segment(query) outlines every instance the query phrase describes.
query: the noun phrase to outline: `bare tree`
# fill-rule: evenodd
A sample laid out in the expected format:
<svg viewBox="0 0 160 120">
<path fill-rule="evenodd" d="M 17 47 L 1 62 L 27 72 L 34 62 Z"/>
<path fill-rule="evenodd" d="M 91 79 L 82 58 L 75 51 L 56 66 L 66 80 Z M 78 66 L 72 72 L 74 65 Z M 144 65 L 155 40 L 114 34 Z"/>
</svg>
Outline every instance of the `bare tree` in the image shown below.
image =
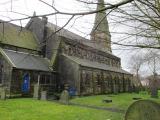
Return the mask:
<svg viewBox="0 0 160 120">
<path fill-rule="evenodd" d="M 116 21 L 123 24 L 125 24 L 127 19 L 128 21 L 132 22 L 133 20 L 136 21 L 137 21 L 142 24 L 146 24 L 142 27 L 139 23 L 137 28 L 137 26 L 132 26 L 135 27 L 138 31 L 138 33 L 122 33 L 123 34 L 131 35 L 145 38 L 148 40 L 149 38 L 153 39 L 153 38 L 157 40 L 159 43 L 159 37 L 160 39 L 159 32 L 160 27 L 159 18 L 160 14 L 159 5 L 159 1 L 157 0 L 145 0 L 147 1 L 139 0 L 122 0 L 118 2 L 113 4 L 109 3 L 104 3 L 106 6 L 100 10 L 94 10 L 96 9 L 86 11 L 84 12 L 64 12 L 60 10 L 53 4 L 54 2 L 54 0 L 53 0 L 52 4 L 42 0 L 38 0 L 45 5 L 53 9 L 53 12 L 45 14 L 33 16 L 30 16 L 26 15 L 26 17 L 19 18 L 15 19 L 11 19 L 5 22 L 19 21 L 21 21 L 35 17 L 52 16 L 59 15 L 70 16 L 68 20 L 60 29 L 55 32 L 57 32 L 59 31 L 66 26 L 76 17 L 89 15 L 94 14 L 98 12 L 109 10 L 117 12 L 116 17 L 121 18 L 123 18 L 123 21 Z M 149 44 L 146 44 L 146 42 L 134 43 L 135 44 L 130 43 L 126 44 L 122 42 L 112 42 L 112 44 L 129 47 L 146 48 L 151 48 L 160 49 L 160 47 L 154 39 L 154 41 L 153 42 L 149 42 Z M 97 0 L 86 0 L 88 1 L 80 0 L 75 0 L 88 5 L 92 5 L 99 4 Z M 134 12 L 129 10 L 129 9 L 123 9 L 123 8 L 125 4 L 127 8 L 127 3 L 129 8 L 130 8 L 131 5 L 136 8 Z M 14 1 L 11 1 L 11 12 L 18 13 L 16 14 L 21 14 L 25 15 L 22 13 L 13 11 L 12 6 L 12 5 Z M 119 16 L 118 14 L 120 13 L 124 15 L 123 16 Z M 5 23 L 2 20 L 0 23 Z M 122 34 L 121 33 L 117 33 L 120 34 Z"/>
<path fill-rule="evenodd" d="M 119 18 L 119 21 L 115 21 L 121 24 L 125 25 L 133 29 L 131 30 L 133 31 L 118 33 L 116 34 L 122 34 L 128 36 L 135 36 L 134 39 L 135 37 L 134 43 L 131 44 L 135 44 L 132 46 L 141 46 L 141 48 L 146 48 L 142 46 L 146 46 L 149 48 L 158 48 L 159 50 L 160 42 L 160 4 L 159 0 L 134 0 L 134 1 L 129 4 L 129 5 L 125 7 L 121 7 L 115 10 L 115 11 L 117 14 L 114 14 L 114 19 Z M 127 44 L 126 46 L 130 46 L 130 43 L 129 45 Z M 118 14 L 119 12 L 121 14 Z M 123 44 L 125 43 L 120 43 Z"/>
<path fill-rule="evenodd" d="M 134 54 L 131 58 L 129 62 L 129 65 L 132 73 L 135 75 L 136 79 L 136 83 L 141 86 L 140 77 L 140 73 L 139 72 L 142 66 L 145 62 L 145 61 L 144 57 L 140 54 Z"/>
<path fill-rule="evenodd" d="M 160 66 L 160 55 L 159 51 L 154 50 L 150 50 L 145 56 L 145 60 L 147 65 L 148 65 L 148 67 L 151 71 L 153 74 L 154 75 L 159 72 Z"/>
</svg>

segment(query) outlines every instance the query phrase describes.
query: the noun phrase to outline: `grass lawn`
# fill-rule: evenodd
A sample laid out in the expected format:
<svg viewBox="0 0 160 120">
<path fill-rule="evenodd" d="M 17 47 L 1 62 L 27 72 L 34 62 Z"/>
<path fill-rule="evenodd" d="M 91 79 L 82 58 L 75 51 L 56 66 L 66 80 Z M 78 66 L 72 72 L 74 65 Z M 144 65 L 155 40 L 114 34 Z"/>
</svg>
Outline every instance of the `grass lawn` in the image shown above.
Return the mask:
<svg viewBox="0 0 160 120">
<path fill-rule="evenodd" d="M 57 103 L 46 101 L 41 101 L 29 99 L 11 99 L 4 101 L 0 101 L 0 120 L 123 120 L 123 114 L 118 113 L 114 113 L 106 111 L 100 110 L 96 110 L 87 108 L 83 108 L 74 106 L 62 105 Z"/>
<path fill-rule="evenodd" d="M 143 99 L 148 99 L 153 100 L 160 103 L 160 96 L 158 99 L 154 98 L 150 98 L 150 95 L 147 94 L 147 92 L 140 92 L 139 94 L 135 93 L 123 93 L 116 95 L 112 94 L 106 95 L 99 95 L 95 96 L 83 97 L 72 99 L 71 102 L 85 105 L 99 106 L 104 107 L 109 107 L 122 109 L 126 110 L 130 104 L 131 104 L 136 100 L 131 99 L 134 97 L 139 97 Z M 112 103 L 106 103 L 101 100 L 105 100 L 103 99 L 111 99 L 112 101 Z M 159 97 L 160 95 L 160 90 L 159 92 Z"/>
<path fill-rule="evenodd" d="M 94 109 L 81 107 L 68 105 L 64 105 L 53 102 L 47 101 L 41 101 L 25 98 L 27 99 L 8 99 L 5 101 L 1 101 L 0 99 L 0 120 L 123 120 L 124 114 L 120 113 L 111 112 L 102 110 L 98 110 Z M 144 99 L 151 99 L 148 94 L 142 93 L 138 94 L 132 93 L 133 94 L 125 93 L 121 93 L 123 94 L 113 95 L 101 95 L 85 97 L 77 98 L 71 100 L 71 102 L 82 104 L 98 106 L 105 107 L 112 107 L 126 110 L 129 105 L 135 101 L 131 99 L 134 97 L 140 97 Z M 107 98 L 107 99 L 111 99 L 114 101 L 111 103 L 106 103 L 102 102 L 102 100 Z M 152 99 L 160 103 L 160 99 L 156 99 Z"/>
</svg>

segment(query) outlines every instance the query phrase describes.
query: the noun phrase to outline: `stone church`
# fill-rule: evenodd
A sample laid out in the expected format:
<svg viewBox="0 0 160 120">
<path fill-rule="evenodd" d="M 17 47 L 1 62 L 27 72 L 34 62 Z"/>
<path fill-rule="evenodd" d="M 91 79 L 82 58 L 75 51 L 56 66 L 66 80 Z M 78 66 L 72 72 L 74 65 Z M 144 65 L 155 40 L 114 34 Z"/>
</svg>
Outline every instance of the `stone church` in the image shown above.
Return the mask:
<svg viewBox="0 0 160 120">
<path fill-rule="evenodd" d="M 132 80 L 132 76 L 133 75 L 122 69 L 121 64 L 121 60 L 116 56 L 112 54 L 111 43 L 111 37 L 105 11 L 96 13 L 95 20 L 93 28 L 91 32 L 91 40 L 88 40 L 80 36 L 65 29 L 60 30 L 59 32 L 54 32 L 61 28 L 47 21 L 47 17 L 38 18 L 34 15 L 25 27 L 21 27 L 10 23 L 5 23 L 4 21 L 0 21 L 1 22 L 0 27 L 0 85 L 6 87 L 7 95 L 10 96 L 17 94 L 24 94 L 22 93 L 33 95 L 33 87 L 35 84 L 39 84 L 42 90 L 46 90 L 48 94 L 60 92 L 65 89 L 66 85 L 71 95 L 83 95 L 102 94 L 109 93 L 128 92 L 133 86 Z M 97 10 L 104 8 L 103 0 L 99 0 L 99 3 L 103 3 L 97 5 Z"/>
</svg>

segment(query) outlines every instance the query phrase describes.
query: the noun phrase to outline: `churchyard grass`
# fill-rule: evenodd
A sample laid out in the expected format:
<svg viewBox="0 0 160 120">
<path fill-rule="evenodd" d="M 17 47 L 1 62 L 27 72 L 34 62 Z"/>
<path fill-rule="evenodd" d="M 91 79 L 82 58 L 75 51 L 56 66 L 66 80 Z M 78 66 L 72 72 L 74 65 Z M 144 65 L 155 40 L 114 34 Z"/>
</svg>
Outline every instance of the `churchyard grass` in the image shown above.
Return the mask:
<svg viewBox="0 0 160 120">
<path fill-rule="evenodd" d="M 4 101 L 0 101 L 0 120 L 123 120 L 123 114 L 119 113 L 113 113 L 108 111 L 91 109 L 68 105 L 62 105 L 58 103 L 47 101 L 41 101 L 30 99 L 11 99 Z"/>
<path fill-rule="evenodd" d="M 124 117 L 124 113 L 110 112 L 110 111 L 94 109 L 90 108 L 77 106 L 69 105 L 63 105 L 55 102 L 35 100 L 30 98 L 23 98 L 19 99 L 14 99 L 0 100 L 0 120 L 124 120 L 123 117 Z M 108 95 L 101 95 L 85 97 L 76 98 L 71 100 L 72 103 L 76 103 L 84 105 L 89 105 L 101 107 L 107 107 L 119 109 L 127 110 L 127 108 L 130 104 L 134 102 L 136 100 L 132 100 L 133 97 L 140 97 L 143 99 L 151 99 L 150 96 L 144 92 L 139 93 L 141 94 L 131 93 L 123 93 L 116 95 L 112 94 Z M 112 99 L 113 103 L 107 103 L 103 102 L 103 99 Z M 152 100 L 156 101 L 160 103 L 160 98 L 156 99 L 152 98 Z"/>
<path fill-rule="evenodd" d="M 160 90 L 159 93 L 159 97 L 158 99 L 154 98 L 151 98 L 149 94 L 147 92 L 143 91 L 138 94 L 136 93 L 121 93 L 116 95 L 112 94 L 104 95 L 91 96 L 83 97 L 76 98 L 71 100 L 72 103 L 80 104 L 84 105 L 88 105 L 101 107 L 105 107 L 114 108 L 126 110 L 128 107 L 128 106 L 132 104 L 135 100 L 133 100 L 133 98 L 137 98 L 148 99 L 153 100 L 160 103 Z M 112 102 L 110 103 L 106 103 L 102 101 L 106 99 L 108 100 L 112 100 Z"/>
</svg>

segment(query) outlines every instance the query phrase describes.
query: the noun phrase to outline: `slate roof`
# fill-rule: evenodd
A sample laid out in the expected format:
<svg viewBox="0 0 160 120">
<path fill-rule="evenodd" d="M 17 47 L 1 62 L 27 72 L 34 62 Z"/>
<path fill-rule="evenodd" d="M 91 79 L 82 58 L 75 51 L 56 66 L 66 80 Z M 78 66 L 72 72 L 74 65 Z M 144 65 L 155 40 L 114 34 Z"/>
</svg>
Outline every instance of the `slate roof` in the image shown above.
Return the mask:
<svg viewBox="0 0 160 120">
<path fill-rule="evenodd" d="M 49 66 L 49 62 L 46 58 L 42 58 L 41 56 L 31 54 L 22 52 L 19 52 L 11 50 L 4 49 L 0 49 L 1 54 L 2 54 L 11 65 L 14 68 L 21 69 L 32 70 L 43 71 L 47 71 L 47 72 L 52 70 Z"/>
<path fill-rule="evenodd" d="M 63 28 L 63 29 L 56 33 L 57 35 L 62 36 L 69 39 L 76 41 L 80 43 L 88 46 L 93 48 L 94 49 L 95 49 L 105 52 L 114 56 L 111 52 L 109 52 L 107 48 L 101 47 L 99 44 L 95 43 L 93 42 L 95 41 L 92 41 L 76 34 Z M 61 27 L 58 26 L 49 22 L 48 21 L 47 26 L 51 31 L 49 31 L 51 34 L 54 33 L 55 31 L 60 29 Z M 51 32 L 52 30 L 52 33 Z"/>
<path fill-rule="evenodd" d="M 27 30 L 23 27 L 18 26 L 11 23 L 1 23 L 1 22 L 5 22 L 1 20 L 0 19 L 0 43 L 4 44 L 11 45 L 15 46 L 29 49 L 34 50 L 39 50 L 39 48 L 37 40 L 36 40 L 34 35 L 33 34 L 33 33 L 28 30 Z"/>
<path fill-rule="evenodd" d="M 70 56 L 63 54 L 63 56 L 71 60 L 72 61 L 73 61 L 78 64 L 82 66 L 93 68 L 95 68 L 108 71 L 118 72 L 119 73 L 130 74 L 130 73 L 120 68 L 115 67 L 111 67 L 111 66 L 105 64 L 92 61 L 90 61 L 86 59 L 82 59 L 72 56 Z"/>
</svg>

